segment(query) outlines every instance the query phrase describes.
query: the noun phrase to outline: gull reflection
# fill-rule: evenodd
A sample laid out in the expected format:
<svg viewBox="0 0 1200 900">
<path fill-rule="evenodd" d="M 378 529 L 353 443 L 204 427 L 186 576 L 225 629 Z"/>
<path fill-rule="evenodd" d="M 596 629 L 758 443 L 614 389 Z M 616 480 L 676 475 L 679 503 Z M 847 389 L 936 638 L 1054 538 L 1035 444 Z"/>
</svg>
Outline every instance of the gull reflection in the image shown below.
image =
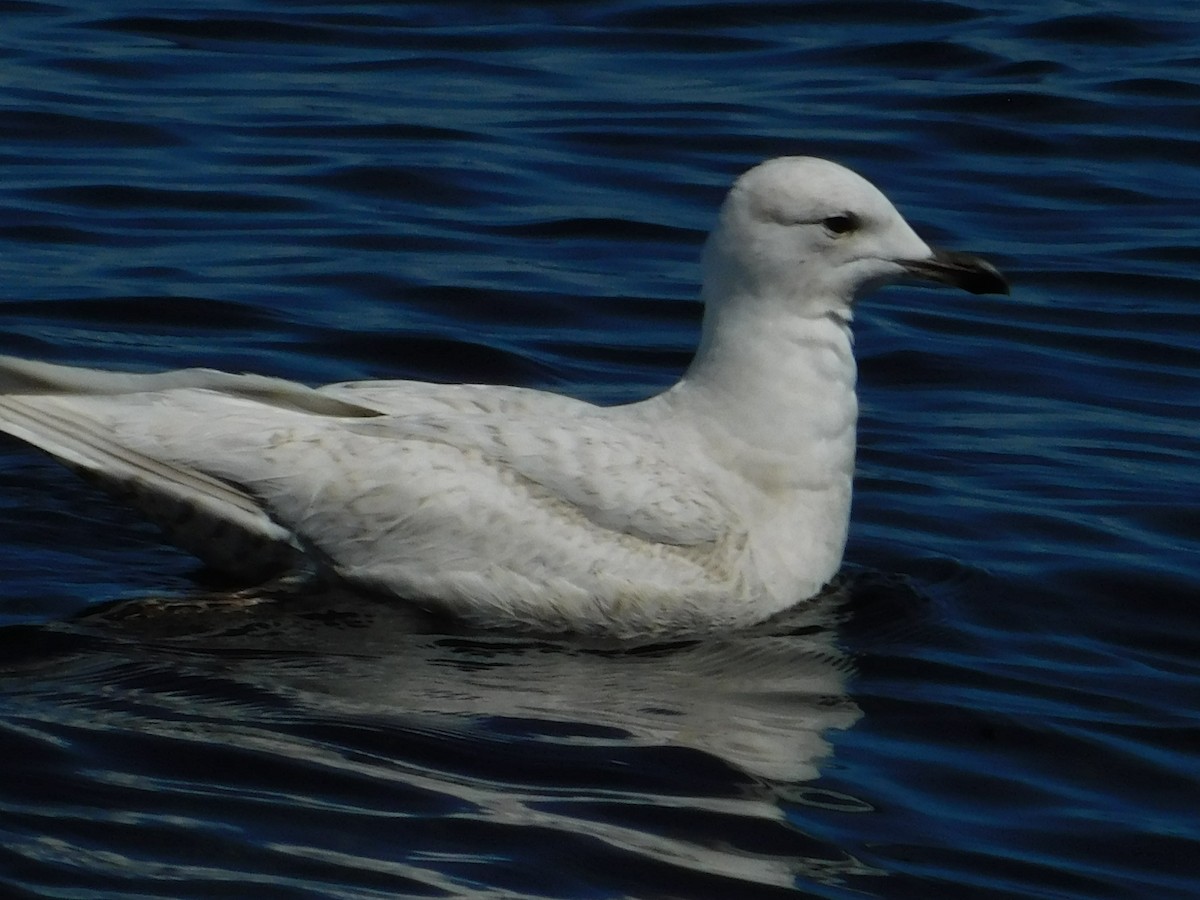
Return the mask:
<svg viewBox="0 0 1200 900">
<path fill-rule="evenodd" d="M 861 713 L 846 691 L 850 665 L 838 647 L 836 621 L 842 598 L 832 593 L 758 629 L 682 643 L 641 647 L 597 646 L 511 635 L 451 633 L 394 605 L 347 597 L 233 597 L 127 603 L 70 623 L 0 632 L 0 672 L 17 710 L 2 727 L 33 747 L 118 743 L 123 748 L 108 768 L 92 768 L 87 778 L 137 798 L 153 795 L 189 811 L 195 793 L 236 798 L 248 790 L 288 809 L 342 809 L 341 792 L 365 784 L 389 810 L 433 802 L 436 815 L 534 834 L 583 835 L 638 858 L 708 876 L 787 886 L 800 876 L 825 878 L 874 873 L 852 857 L 791 829 L 786 808 L 831 755 L 830 734 L 854 725 Z M 783 831 L 794 850 L 749 853 L 726 841 L 753 823 Z M 404 862 L 403 876 L 446 889 L 441 864 Z M 271 853 L 311 858 L 337 851 L 315 839 L 302 845 L 273 845 Z M 120 794 L 106 802 L 104 816 L 127 815 Z M 654 823 L 660 815 L 683 824 L 666 828 Z M 247 764 L 258 780 L 245 786 Z"/>
</svg>

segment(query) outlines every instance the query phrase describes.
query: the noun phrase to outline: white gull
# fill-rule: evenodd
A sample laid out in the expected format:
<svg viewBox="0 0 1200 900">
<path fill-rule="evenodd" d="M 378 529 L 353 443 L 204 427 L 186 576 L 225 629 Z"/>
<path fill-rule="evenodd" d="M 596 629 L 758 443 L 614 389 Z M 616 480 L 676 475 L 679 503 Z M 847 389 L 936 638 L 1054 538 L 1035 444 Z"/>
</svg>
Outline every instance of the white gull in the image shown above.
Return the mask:
<svg viewBox="0 0 1200 900">
<path fill-rule="evenodd" d="M 704 249 L 702 335 L 695 359 L 677 384 L 649 400 L 608 408 L 553 394 L 515 387 L 372 380 L 314 388 L 278 379 L 197 369 L 151 374 L 117 373 L 0 357 L 0 429 L 33 444 L 137 506 L 181 545 L 215 567 L 250 579 L 299 568 L 483 625 L 636 637 L 695 633 L 749 625 L 816 594 L 840 567 L 849 522 L 857 408 L 851 329 L 853 302 L 864 292 L 908 275 L 942 281 L 975 293 L 1008 292 L 1004 279 L 990 264 L 970 255 L 934 250 L 918 237 L 882 193 L 855 173 L 826 160 L 790 156 L 765 162 L 736 180 Z"/>
</svg>

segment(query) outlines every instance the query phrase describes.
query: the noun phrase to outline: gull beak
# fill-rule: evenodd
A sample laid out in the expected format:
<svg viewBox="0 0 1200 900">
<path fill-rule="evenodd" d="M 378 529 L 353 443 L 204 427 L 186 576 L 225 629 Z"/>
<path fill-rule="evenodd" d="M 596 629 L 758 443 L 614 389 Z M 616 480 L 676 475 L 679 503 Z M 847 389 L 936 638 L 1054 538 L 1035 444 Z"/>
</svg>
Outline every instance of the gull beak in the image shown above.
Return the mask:
<svg viewBox="0 0 1200 900">
<path fill-rule="evenodd" d="M 990 263 L 972 254 L 935 249 L 930 257 L 917 260 L 900 260 L 900 264 L 910 275 L 955 286 L 974 294 L 1009 294 L 1009 285 L 1004 276 Z"/>
</svg>

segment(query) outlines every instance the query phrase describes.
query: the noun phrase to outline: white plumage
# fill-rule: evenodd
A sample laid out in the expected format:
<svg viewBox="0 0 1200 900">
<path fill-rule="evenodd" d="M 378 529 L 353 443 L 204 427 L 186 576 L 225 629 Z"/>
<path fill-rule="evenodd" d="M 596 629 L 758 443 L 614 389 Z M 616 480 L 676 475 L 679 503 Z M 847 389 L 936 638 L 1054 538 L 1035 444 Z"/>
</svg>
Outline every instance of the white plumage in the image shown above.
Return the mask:
<svg viewBox="0 0 1200 900">
<path fill-rule="evenodd" d="M 1007 290 L 996 269 L 973 257 L 930 250 L 876 188 L 843 167 L 813 158 L 782 158 L 758 165 L 734 184 L 704 251 L 703 334 L 695 360 L 675 387 L 642 402 L 606 409 L 558 395 L 514 387 L 374 381 L 311 388 L 276 379 L 199 370 L 143 375 L 103 372 L 0 357 L 0 427 L 128 498 L 186 548 L 217 567 L 254 578 L 299 565 L 480 624 L 598 633 L 624 637 L 702 632 L 756 622 L 816 593 L 839 568 L 848 526 L 857 411 L 850 325 L 852 301 L 864 291 L 908 274 L 951 282 L 978 293 Z"/>
</svg>

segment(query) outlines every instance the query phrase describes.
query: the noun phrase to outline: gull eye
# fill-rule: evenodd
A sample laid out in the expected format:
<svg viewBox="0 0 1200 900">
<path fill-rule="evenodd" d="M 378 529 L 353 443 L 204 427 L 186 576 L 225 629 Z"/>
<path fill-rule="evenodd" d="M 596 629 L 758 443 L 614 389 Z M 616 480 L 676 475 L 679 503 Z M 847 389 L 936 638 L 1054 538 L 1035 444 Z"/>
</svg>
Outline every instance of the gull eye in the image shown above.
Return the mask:
<svg viewBox="0 0 1200 900">
<path fill-rule="evenodd" d="M 861 223 L 858 217 L 852 213 L 829 216 L 820 222 L 828 232 L 836 236 L 844 235 L 854 231 L 860 227 Z"/>
</svg>

